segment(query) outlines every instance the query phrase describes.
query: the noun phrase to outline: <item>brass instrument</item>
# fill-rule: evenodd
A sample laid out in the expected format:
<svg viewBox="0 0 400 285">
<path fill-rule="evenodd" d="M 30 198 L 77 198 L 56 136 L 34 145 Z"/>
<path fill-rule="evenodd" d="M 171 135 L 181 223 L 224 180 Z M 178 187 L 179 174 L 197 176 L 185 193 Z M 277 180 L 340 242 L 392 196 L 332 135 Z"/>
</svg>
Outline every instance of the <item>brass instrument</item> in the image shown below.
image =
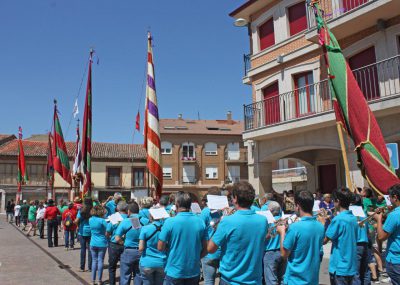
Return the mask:
<svg viewBox="0 0 400 285">
<path fill-rule="evenodd" d="M 236 210 L 235 208 L 227 208 L 225 209 L 216 211 L 221 213 L 221 217 L 217 218 L 213 218 L 210 222 L 210 226 L 215 229 L 216 229 L 218 225 L 223 218 L 223 217 L 232 215 L 233 214 L 237 211 Z"/>
<path fill-rule="evenodd" d="M 280 226 L 286 226 L 286 228 L 288 228 L 290 224 L 294 223 L 300 220 L 301 219 L 294 214 L 292 216 L 277 220 L 274 224 L 274 225 L 268 228 L 267 237 L 272 238 L 276 237 L 278 234 L 276 230 L 277 227 Z M 291 221 L 290 223 L 288 222 Z"/>
<path fill-rule="evenodd" d="M 331 219 L 331 215 L 328 210 L 327 210 L 324 208 L 320 208 L 320 209 L 316 216 L 317 216 L 317 220 L 323 224 L 323 226 L 326 222 L 326 221 Z"/>
<path fill-rule="evenodd" d="M 381 207 L 377 208 L 374 212 L 375 213 L 371 215 L 359 221 L 358 220 L 358 224 L 360 227 L 364 227 L 366 222 L 368 222 L 372 220 L 376 214 L 378 214 L 382 212 L 384 214 L 389 210 L 385 207 Z"/>
</svg>

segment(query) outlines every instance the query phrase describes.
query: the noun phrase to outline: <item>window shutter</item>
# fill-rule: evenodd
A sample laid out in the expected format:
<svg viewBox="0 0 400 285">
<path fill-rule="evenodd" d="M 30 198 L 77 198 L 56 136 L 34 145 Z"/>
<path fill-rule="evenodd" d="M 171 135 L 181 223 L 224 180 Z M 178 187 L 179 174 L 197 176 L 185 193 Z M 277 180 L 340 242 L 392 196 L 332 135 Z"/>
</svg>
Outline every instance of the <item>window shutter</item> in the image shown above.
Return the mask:
<svg viewBox="0 0 400 285">
<path fill-rule="evenodd" d="M 273 18 L 272 18 L 260 26 L 259 27 L 260 51 L 261 50 L 263 50 L 275 44 Z"/>
<path fill-rule="evenodd" d="M 301 32 L 305 30 L 307 27 L 306 9 L 305 2 L 300 2 L 288 8 L 289 25 L 290 29 L 290 36 L 292 36 Z"/>
</svg>

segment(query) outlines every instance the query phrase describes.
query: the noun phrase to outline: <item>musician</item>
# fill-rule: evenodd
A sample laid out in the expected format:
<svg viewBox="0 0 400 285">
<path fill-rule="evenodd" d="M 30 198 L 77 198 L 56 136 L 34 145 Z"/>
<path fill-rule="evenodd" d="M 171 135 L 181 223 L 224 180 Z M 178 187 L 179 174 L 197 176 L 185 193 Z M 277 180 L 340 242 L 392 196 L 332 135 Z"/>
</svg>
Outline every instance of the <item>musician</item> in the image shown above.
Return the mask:
<svg viewBox="0 0 400 285">
<path fill-rule="evenodd" d="M 202 265 L 204 281 L 204 285 L 214 285 L 215 283 L 216 274 L 219 263 L 221 252 L 219 248 L 216 253 L 208 254 L 201 260 Z M 215 211 L 211 212 L 207 206 L 203 208 L 200 216 L 203 220 L 207 229 L 208 239 L 210 239 L 214 233 L 214 228 L 210 225 L 211 221 L 214 221 L 214 224 L 219 222 L 222 216 L 222 211 Z M 221 191 L 216 187 L 212 187 L 208 190 L 207 195 L 221 195 Z M 206 195 L 204 199 L 207 199 Z"/>
<path fill-rule="evenodd" d="M 116 191 L 112 197 L 111 195 L 103 205 L 103 207 L 105 207 L 107 211 L 107 217 L 115 213 L 116 211 L 117 204 L 122 200 L 122 194 Z"/>
<path fill-rule="evenodd" d="M 283 280 L 283 276 L 285 272 L 286 268 L 286 260 L 281 256 L 280 249 L 280 235 L 276 235 L 276 230 L 269 231 L 269 235 L 267 234 L 265 245 L 265 253 L 263 258 L 264 270 L 264 278 L 266 285 L 272 285 L 281 284 Z M 278 202 L 272 201 L 268 201 L 268 207 L 269 208 L 265 209 L 270 211 L 274 217 L 277 222 L 280 218 L 281 208 Z M 273 224 L 269 224 L 269 228 L 273 226 Z M 276 236 L 271 237 L 272 234 Z"/>
<path fill-rule="evenodd" d="M 389 188 L 389 195 L 391 203 L 394 208 L 388 215 L 386 221 L 382 227 L 382 211 L 374 216 L 377 222 L 377 229 L 378 239 L 382 241 L 388 240 L 387 246 L 386 265 L 386 270 L 393 284 L 394 285 L 400 285 L 400 206 L 400 184 L 397 184 Z"/>
<path fill-rule="evenodd" d="M 271 201 L 273 201 L 273 193 L 266 193 L 260 200 L 261 210 L 264 211 L 268 210 L 268 206 Z"/>
<path fill-rule="evenodd" d="M 235 284 L 261 284 L 262 280 L 262 260 L 265 244 L 265 239 L 267 231 L 267 223 L 266 218 L 256 213 L 250 209 L 255 197 L 255 193 L 254 189 L 250 183 L 243 181 L 235 183 L 232 188 L 232 198 L 236 211 L 235 213 L 229 216 L 225 216 L 219 224 L 215 233 L 208 244 L 208 252 L 213 253 L 217 251 L 218 247 L 221 247 L 221 252 L 220 271 L 221 276 L 220 285 Z"/>
<path fill-rule="evenodd" d="M 120 262 L 120 285 L 127 285 L 131 284 L 131 276 L 133 272 L 134 278 L 134 284 L 136 285 L 141 284 L 141 280 L 139 272 L 139 264 L 140 254 L 138 249 L 139 243 L 140 228 L 134 228 L 132 220 L 136 219 L 140 227 L 138 212 L 139 212 L 139 205 L 135 202 L 131 202 L 128 206 L 128 218 L 125 218 L 119 225 L 116 230 L 115 235 L 115 241 L 119 244 L 124 244 L 124 250 L 121 255 Z M 123 240 L 123 235 L 125 237 Z"/>
<path fill-rule="evenodd" d="M 303 190 L 296 192 L 294 199 L 296 213 L 301 219 L 297 222 L 290 225 L 286 234 L 286 227 L 283 225 L 277 226 L 277 230 L 280 235 L 280 251 L 283 258 L 287 260 L 287 265 L 286 272 L 284 276 L 284 284 L 291 285 L 319 285 L 320 253 L 323 244 L 324 234 L 324 227 L 321 223 L 317 221 L 312 212 L 314 203 L 314 199 L 311 192 Z"/>
<path fill-rule="evenodd" d="M 159 251 L 165 251 L 168 243 L 168 255 L 165 270 L 166 275 L 164 285 L 186 284 L 190 285 L 195 284 L 199 284 L 200 272 L 199 264 L 201 258 L 207 254 L 207 233 L 205 225 L 201 218 L 190 211 L 192 200 L 190 194 L 185 192 L 178 192 L 175 197 L 175 203 L 177 211 L 177 215 L 166 220 L 159 235 L 159 239 L 157 247 Z"/>
<path fill-rule="evenodd" d="M 357 219 L 349 209 L 350 203 L 354 200 L 354 195 L 346 188 L 334 190 L 333 195 L 334 204 L 338 214 L 333 218 L 326 232 L 324 243 L 327 243 L 330 239 L 332 242 L 332 250 L 329 267 L 330 279 L 332 285 L 340 284 L 353 285 L 359 284 L 359 281 L 357 269 L 357 249 L 358 227 Z"/>
</svg>

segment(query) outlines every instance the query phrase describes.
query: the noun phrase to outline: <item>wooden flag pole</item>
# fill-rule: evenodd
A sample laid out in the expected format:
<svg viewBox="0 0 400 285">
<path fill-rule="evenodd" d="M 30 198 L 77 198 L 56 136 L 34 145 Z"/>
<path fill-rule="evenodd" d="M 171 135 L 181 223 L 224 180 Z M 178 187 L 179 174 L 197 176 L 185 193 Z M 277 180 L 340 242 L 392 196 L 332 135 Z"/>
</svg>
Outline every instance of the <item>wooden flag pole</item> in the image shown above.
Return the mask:
<svg viewBox="0 0 400 285">
<path fill-rule="evenodd" d="M 354 186 L 351 179 L 350 174 L 347 156 L 346 150 L 343 137 L 342 128 L 341 124 L 338 121 L 336 124 L 340 143 L 345 170 L 346 179 L 348 188 L 353 192 L 354 192 Z"/>
</svg>

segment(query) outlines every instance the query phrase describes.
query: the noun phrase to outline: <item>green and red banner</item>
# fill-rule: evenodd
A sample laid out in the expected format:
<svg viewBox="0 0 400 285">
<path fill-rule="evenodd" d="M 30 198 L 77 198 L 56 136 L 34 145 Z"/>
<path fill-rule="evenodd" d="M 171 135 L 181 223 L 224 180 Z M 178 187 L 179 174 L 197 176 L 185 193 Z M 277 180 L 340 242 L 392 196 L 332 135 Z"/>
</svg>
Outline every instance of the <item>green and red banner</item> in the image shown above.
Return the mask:
<svg viewBox="0 0 400 285">
<path fill-rule="evenodd" d="M 58 117 L 57 106 L 55 103 L 54 112 L 54 118 L 53 125 L 54 123 L 53 136 L 53 166 L 55 171 L 59 173 L 62 178 L 68 183 L 72 186 L 72 180 L 70 170 L 69 160 L 67 151 L 62 131 L 60 122 Z"/>
<path fill-rule="evenodd" d="M 325 60 L 327 65 L 331 92 L 337 121 L 341 124 L 348 134 L 353 140 L 358 157 L 358 163 L 363 175 L 373 189 L 384 194 L 388 193 L 388 188 L 400 182 L 392 166 L 382 133 L 374 115 L 370 109 L 368 104 L 344 56 L 337 40 L 328 27 L 324 20 L 323 13 L 316 0 L 310 2 L 316 18 L 319 37 L 319 43 L 323 46 Z"/>
<path fill-rule="evenodd" d="M 18 188 L 16 198 L 16 203 L 18 204 L 20 200 L 21 197 L 22 187 L 28 180 L 28 175 L 26 171 L 26 167 L 25 158 L 22 140 L 22 129 L 20 126 L 19 129 L 18 150 L 18 163 L 17 184 Z"/>
</svg>

